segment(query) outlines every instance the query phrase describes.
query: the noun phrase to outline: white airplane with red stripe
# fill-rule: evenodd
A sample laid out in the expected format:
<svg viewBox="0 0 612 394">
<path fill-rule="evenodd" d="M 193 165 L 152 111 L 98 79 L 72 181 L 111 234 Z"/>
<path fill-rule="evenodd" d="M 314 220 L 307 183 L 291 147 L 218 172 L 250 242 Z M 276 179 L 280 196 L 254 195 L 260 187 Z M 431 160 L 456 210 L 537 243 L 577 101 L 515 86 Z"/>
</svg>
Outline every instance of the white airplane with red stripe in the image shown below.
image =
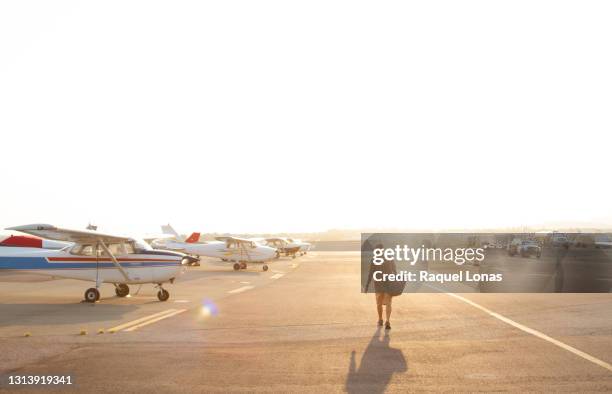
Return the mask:
<svg viewBox="0 0 612 394">
<path fill-rule="evenodd" d="M 193 233 L 186 239 L 180 236 L 170 225 L 162 226 L 162 231 L 167 234 L 173 235 L 175 239 L 160 239 L 152 242 L 152 247 L 183 252 L 190 255 L 210 257 L 232 262 L 234 270 L 246 269 L 248 263 L 264 263 L 262 267 L 264 271 L 268 271 L 268 266 L 265 262 L 279 258 L 279 252 L 274 248 L 260 244 L 252 240 L 229 236 L 223 237 L 217 237 L 215 241 L 199 243 L 200 233 Z"/>
<path fill-rule="evenodd" d="M 165 283 L 171 283 L 184 272 L 183 262 L 187 260 L 187 256 L 178 252 L 154 250 L 148 245 L 129 237 L 104 234 L 87 230 L 69 230 L 46 224 L 35 224 L 9 228 L 6 230 L 19 231 L 30 236 L 14 235 L 3 239 L 0 243 L 0 271 L 7 271 L 51 276 L 61 278 L 74 279 L 94 282 L 96 286 L 85 290 L 85 302 L 97 302 L 100 298 L 99 289 L 102 283 L 111 283 L 115 285 L 115 292 L 118 297 L 126 297 L 130 290 L 128 285 L 152 283 L 159 289 L 157 296 L 160 301 L 167 301 L 170 293 L 162 287 Z M 61 244 L 65 245 L 61 249 L 57 249 Z"/>
</svg>

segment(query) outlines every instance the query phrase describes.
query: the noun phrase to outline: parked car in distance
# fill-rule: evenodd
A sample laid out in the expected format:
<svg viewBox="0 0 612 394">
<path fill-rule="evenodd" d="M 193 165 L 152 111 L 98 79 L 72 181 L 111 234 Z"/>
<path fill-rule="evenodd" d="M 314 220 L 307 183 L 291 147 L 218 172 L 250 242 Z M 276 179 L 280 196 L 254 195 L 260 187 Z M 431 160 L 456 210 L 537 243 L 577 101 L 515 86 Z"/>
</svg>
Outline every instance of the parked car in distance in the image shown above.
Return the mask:
<svg viewBox="0 0 612 394">
<path fill-rule="evenodd" d="M 542 250 L 540 245 L 536 241 L 532 240 L 523 240 L 519 238 L 515 238 L 508 246 L 508 254 L 511 256 L 519 255 L 522 257 L 536 256 L 537 258 L 541 257 Z"/>
<path fill-rule="evenodd" d="M 569 247 L 570 242 L 568 237 L 564 234 L 560 233 L 553 233 L 551 241 L 552 245 L 553 246 L 558 247 L 562 246 L 567 247 Z"/>
<path fill-rule="evenodd" d="M 605 234 L 601 234 L 591 233 L 589 234 L 586 233 L 582 234 L 578 234 L 573 241 L 573 245 L 578 248 L 590 248 L 607 249 L 612 247 L 612 241 L 609 235 Z"/>
</svg>

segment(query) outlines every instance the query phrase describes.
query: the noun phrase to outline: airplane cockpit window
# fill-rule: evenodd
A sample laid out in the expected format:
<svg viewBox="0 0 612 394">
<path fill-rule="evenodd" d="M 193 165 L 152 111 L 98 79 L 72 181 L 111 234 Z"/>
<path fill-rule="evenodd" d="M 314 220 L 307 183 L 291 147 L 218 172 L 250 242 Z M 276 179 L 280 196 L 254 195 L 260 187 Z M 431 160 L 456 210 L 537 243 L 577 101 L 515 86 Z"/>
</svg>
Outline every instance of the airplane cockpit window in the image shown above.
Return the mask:
<svg viewBox="0 0 612 394">
<path fill-rule="evenodd" d="M 116 256 L 117 255 L 121 255 L 125 254 L 124 251 L 123 244 L 108 244 L 107 247 L 110 252 L 111 253 Z M 104 252 L 105 255 L 108 253 Z"/>
<path fill-rule="evenodd" d="M 133 242 L 128 242 L 130 243 L 125 243 L 124 245 L 126 253 L 127 254 L 134 254 L 135 252 L 135 246 Z"/>
<path fill-rule="evenodd" d="M 154 249 L 145 241 L 141 239 L 135 239 L 135 241 L 130 243 L 129 245 L 134 249 L 134 252 L 139 251 L 149 251 Z"/>
<path fill-rule="evenodd" d="M 115 256 L 131 254 L 135 253 L 134 252 L 134 245 L 130 242 L 126 243 L 121 243 L 111 244 L 107 245 L 108 250 Z"/>
<path fill-rule="evenodd" d="M 89 256 L 96 257 L 96 250 L 98 251 L 100 256 L 104 256 L 108 257 L 108 253 L 99 245 L 96 249 L 95 245 L 87 244 L 76 244 L 70 249 L 70 253 L 74 255 L 85 256 Z M 107 244 L 108 250 L 115 256 L 130 254 L 135 254 L 135 246 L 131 241 L 126 243 Z"/>
<path fill-rule="evenodd" d="M 93 245 L 84 245 L 76 244 L 70 251 L 70 253 L 75 255 L 88 256 L 94 256 L 94 249 Z"/>
</svg>

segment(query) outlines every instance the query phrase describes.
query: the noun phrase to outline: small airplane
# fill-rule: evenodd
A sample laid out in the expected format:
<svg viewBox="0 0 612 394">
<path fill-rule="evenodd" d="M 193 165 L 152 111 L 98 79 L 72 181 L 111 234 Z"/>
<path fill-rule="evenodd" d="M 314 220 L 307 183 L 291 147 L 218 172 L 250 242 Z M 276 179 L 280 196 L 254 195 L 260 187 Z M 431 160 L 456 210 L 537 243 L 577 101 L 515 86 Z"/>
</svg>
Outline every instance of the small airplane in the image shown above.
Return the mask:
<svg viewBox="0 0 612 394">
<path fill-rule="evenodd" d="M 131 292 L 128 285 L 152 283 L 159 289 L 157 296 L 160 301 L 168 301 L 170 292 L 163 288 L 163 284 L 172 282 L 185 271 L 183 265 L 187 260 L 185 255 L 177 252 L 153 250 L 149 245 L 128 237 L 104 234 L 95 231 L 66 229 L 47 224 L 34 224 L 8 228 L 7 230 L 17 231 L 38 237 L 70 244 L 58 250 L 43 248 L 44 243 L 29 241 L 13 242 L 0 247 L 0 270 L 13 271 L 95 282 L 95 286 L 86 290 L 84 297 L 86 302 L 94 303 L 100 299 L 99 288 L 103 282 L 115 284 L 115 292 L 118 297 L 125 297 Z"/>
<path fill-rule="evenodd" d="M 250 238 L 257 242 L 261 242 L 268 246 L 275 248 L 282 254 L 286 256 L 292 256 L 292 258 L 296 258 L 297 255 L 305 255 L 310 249 L 311 244 L 304 242 L 300 240 L 289 238 L 284 238 L 278 237 L 276 238 Z"/>
<path fill-rule="evenodd" d="M 291 244 L 284 238 L 251 238 L 252 241 L 258 242 L 277 249 L 280 255 L 291 256 L 294 258 L 296 257 L 300 250 L 300 246 Z"/>
<path fill-rule="evenodd" d="M 295 244 L 300 246 L 300 255 L 304 255 L 308 253 L 312 247 L 312 244 L 298 239 L 287 238 L 288 242 Z"/>
<path fill-rule="evenodd" d="M 216 241 L 212 241 L 203 243 L 198 242 L 200 238 L 200 233 L 193 233 L 186 239 L 180 236 L 170 225 L 162 226 L 162 232 L 175 235 L 176 240 L 161 239 L 152 242 L 152 247 L 179 251 L 191 255 L 219 258 L 223 261 L 229 261 L 234 262 L 233 266 L 234 270 L 246 269 L 248 263 L 264 263 L 263 270 L 267 271 L 269 267 L 265 262 L 279 257 L 279 252 L 274 248 L 262 245 L 252 240 L 228 236 L 226 237 L 217 237 Z"/>
</svg>

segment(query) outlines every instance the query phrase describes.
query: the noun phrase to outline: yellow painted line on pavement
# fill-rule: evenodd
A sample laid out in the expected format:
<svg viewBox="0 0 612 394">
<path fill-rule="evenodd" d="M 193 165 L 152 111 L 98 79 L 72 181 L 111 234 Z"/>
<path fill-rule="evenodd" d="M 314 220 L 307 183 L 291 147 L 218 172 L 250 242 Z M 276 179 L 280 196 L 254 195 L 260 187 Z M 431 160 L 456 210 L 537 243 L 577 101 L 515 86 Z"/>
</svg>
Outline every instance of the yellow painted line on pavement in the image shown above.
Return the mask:
<svg viewBox="0 0 612 394">
<path fill-rule="evenodd" d="M 271 279 L 278 279 L 282 277 L 283 276 L 285 275 L 282 273 L 278 273 L 276 274 L 271 276 Z"/>
<path fill-rule="evenodd" d="M 176 311 L 176 309 L 170 309 L 150 315 L 146 316 L 142 318 L 131 321 L 117 326 L 109 329 L 107 330 L 110 331 L 116 332 L 126 328 L 157 317 Z"/>
<path fill-rule="evenodd" d="M 243 292 L 254 288 L 254 286 L 245 286 L 238 288 L 227 292 L 230 294 L 234 294 Z"/>
<path fill-rule="evenodd" d="M 140 328 L 159 321 L 179 314 L 184 312 L 188 309 L 178 309 L 180 310 L 175 310 L 174 312 L 160 316 L 156 318 L 149 320 L 146 321 L 142 323 L 131 327 L 125 330 L 126 332 L 130 332 Z"/>
<path fill-rule="evenodd" d="M 516 322 L 504 316 L 490 310 L 466 298 L 456 294 L 447 292 L 443 292 L 446 294 L 464 302 L 484 312 L 497 319 L 523 331 L 551 343 L 584 359 L 602 367 L 612 372 L 612 365 L 571 346 L 564 343 L 536 330 Z"/>
</svg>

